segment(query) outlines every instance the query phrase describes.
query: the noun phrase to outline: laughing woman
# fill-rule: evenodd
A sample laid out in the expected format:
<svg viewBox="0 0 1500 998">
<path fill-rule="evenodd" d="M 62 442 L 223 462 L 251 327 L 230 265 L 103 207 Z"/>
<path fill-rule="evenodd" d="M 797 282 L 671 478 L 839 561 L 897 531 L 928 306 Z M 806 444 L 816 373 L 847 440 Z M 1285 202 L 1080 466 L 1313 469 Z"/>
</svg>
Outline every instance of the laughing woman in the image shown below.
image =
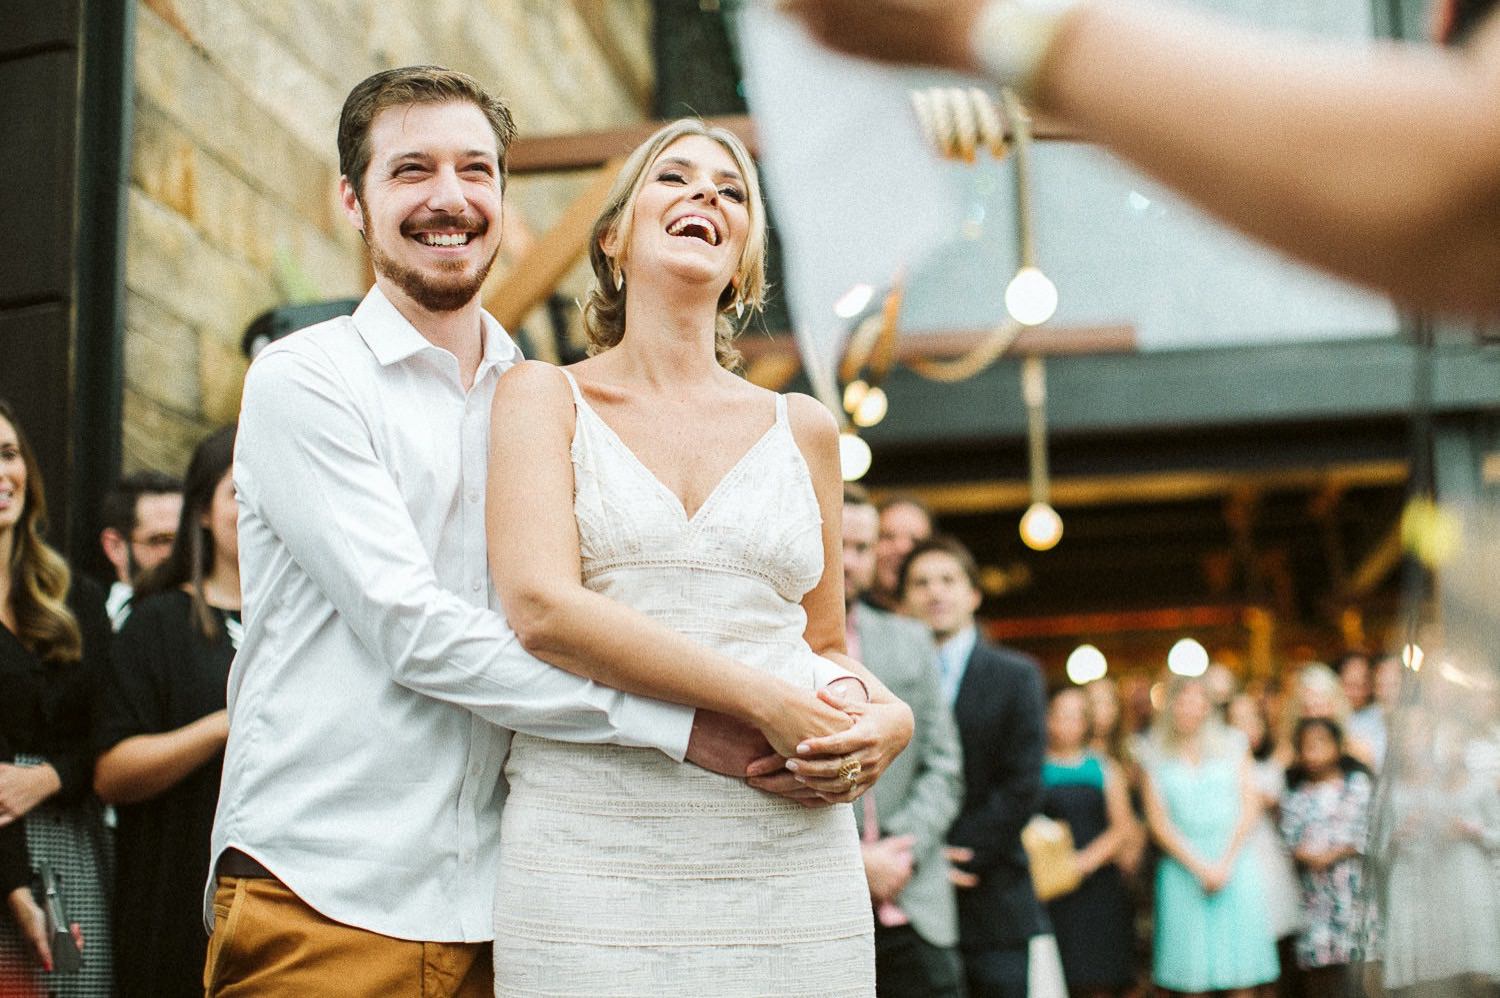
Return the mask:
<svg viewBox="0 0 1500 998">
<path fill-rule="evenodd" d="M 844 651 L 837 429 L 829 413 L 809 397 L 771 394 L 732 374 L 734 320 L 759 306 L 764 288 L 765 214 L 750 157 L 733 134 L 685 119 L 660 130 L 627 159 L 594 232 L 590 255 L 597 283 L 584 310 L 593 356 L 565 371 L 527 363 L 507 372 L 496 393 L 489 490 L 491 572 L 515 631 L 536 656 L 609 685 L 729 715 L 759 729 L 805 784 L 803 805 L 649 751 L 516 737 L 507 769 L 512 790 L 504 813 L 495 943 L 498 995 L 874 995 L 872 916 L 850 801 L 885 755 L 874 719 L 886 712 L 899 749 L 910 735 L 910 712 L 862 670 L 873 703 L 851 707 L 861 724 L 814 695 L 821 662 Z M 636 641 L 645 623 L 656 637 Z"/>
<path fill-rule="evenodd" d="M 89 790 L 93 758 L 90 733 L 91 712 L 111 633 L 100 590 L 74 576 L 61 556 L 43 541 L 46 508 L 41 474 L 13 410 L 0 401 L 0 707 L 0 738 L 15 752 L 14 762 L 0 763 L 0 826 L 21 823 L 31 863 L 48 865 L 57 878 L 66 917 L 81 924 L 85 948 L 79 970 L 41 975 L 40 954 L 12 920 L 0 920 L 0 973 L 8 984 L 61 996 L 105 996 L 112 995 L 109 934 L 104 881 L 108 865 L 101 811 Z"/>
</svg>

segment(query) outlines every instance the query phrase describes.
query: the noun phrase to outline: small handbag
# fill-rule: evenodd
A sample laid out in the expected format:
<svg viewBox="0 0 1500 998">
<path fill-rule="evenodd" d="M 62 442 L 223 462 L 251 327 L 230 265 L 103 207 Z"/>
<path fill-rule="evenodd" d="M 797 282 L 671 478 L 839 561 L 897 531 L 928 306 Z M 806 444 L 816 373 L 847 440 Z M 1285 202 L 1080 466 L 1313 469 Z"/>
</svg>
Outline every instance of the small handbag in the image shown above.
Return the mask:
<svg viewBox="0 0 1500 998">
<path fill-rule="evenodd" d="M 1036 814 L 1021 831 L 1021 842 L 1028 859 L 1034 891 L 1039 901 L 1046 902 L 1070 893 L 1080 885 L 1082 878 L 1077 867 L 1074 843 L 1070 827 L 1066 823 Z"/>
</svg>

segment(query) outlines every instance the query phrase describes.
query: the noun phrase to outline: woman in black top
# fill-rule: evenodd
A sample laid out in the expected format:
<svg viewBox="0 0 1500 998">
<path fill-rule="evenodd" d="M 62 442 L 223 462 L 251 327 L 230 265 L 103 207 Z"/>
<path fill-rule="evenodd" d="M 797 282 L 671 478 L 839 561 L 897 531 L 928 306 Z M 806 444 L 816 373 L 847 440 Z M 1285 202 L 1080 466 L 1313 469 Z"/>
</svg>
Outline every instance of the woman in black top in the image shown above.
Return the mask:
<svg viewBox="0 0 1500 998">
<path fill-rule="evenodd" d="M 196 449 L 187 472 L 181 518 L 172 554 L 138 584 L 132 613 L 116 640 L 110 675 L 99 713 L 100 756 L 94 776 L 99 796 L 117 806 L 116 982 L 118 996 L 200 997 L 207 943 L 202 916 L 210 838 L 227 735 L 226 688 L 229 666 L 238 643 L 240 598 L 235 498 L 230 474 L 234 436 L 232 426 L 210 435 Z"/>
<path fill-rule="evenodd" d="M 80 970 L 52 975 L 44 973 L 45 954 L 38 951 L 32 935 L 23 936 L 14 916 L 28 911 L 14 892 L 7 895 L 11 917 L 0 919 L 0 978 L 7 986 L 68 996 L 111 995 L 110 950 L 104 879 L 108 864 L 101 813 L 88 788 L 93 761 L 90 733 L 91 713 L 110 633 L 100 589 L 73 575 L 62 557 L 43 541 L 46 510 L 41 474 L 13 410 L 0 401 L 0 717 L 0 737 L 14 755 L 0 765 L 0 829 L 23 828 L 25 851 L 11 838 L 9 863 L 15 880 L 15 864 L 47 864 L 57 876 L 65 918 L 80 923 L 87 945 Z"/>
</svg>

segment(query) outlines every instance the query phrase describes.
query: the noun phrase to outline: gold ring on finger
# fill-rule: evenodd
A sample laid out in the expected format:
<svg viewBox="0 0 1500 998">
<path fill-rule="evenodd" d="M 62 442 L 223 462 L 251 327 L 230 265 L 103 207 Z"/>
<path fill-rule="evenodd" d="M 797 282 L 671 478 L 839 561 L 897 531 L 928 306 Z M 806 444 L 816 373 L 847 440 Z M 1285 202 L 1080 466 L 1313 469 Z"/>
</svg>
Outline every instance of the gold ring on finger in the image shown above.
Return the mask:
<svg viewBox="0 0 1500 998">
<path fill-rule="evenodd" d="M 858 783 L 862 769 L 860 761 L 852 755 L 845 758 L 840 764 L 837 774 L 847 782 L 852 789 Z"/>
</svg>

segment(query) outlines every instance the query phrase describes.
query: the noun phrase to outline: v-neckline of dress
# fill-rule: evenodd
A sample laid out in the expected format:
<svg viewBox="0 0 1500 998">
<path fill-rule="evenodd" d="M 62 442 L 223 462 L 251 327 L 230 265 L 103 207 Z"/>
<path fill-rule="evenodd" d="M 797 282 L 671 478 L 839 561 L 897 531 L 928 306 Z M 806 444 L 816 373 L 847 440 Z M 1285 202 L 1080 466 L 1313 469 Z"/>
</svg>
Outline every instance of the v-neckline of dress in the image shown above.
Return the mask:
<svg viewBox="0 0 1500 998">
<path fill-rule="evenodd" d="M 665 499 L 669 499 L 687 526 L 693 527 L 745 465 L 770 439 L 783 420 L 781 407 L 778 402 L 776 416 L 771 425 L 759 436 L 721 477 L 697 508 L 690 515 L 681 497 L 663 482 L 583 396 L 580 389 L 578 393 L 579 408 L 587 412 L 602 428 L 612 442 Z"/>
</svg>

